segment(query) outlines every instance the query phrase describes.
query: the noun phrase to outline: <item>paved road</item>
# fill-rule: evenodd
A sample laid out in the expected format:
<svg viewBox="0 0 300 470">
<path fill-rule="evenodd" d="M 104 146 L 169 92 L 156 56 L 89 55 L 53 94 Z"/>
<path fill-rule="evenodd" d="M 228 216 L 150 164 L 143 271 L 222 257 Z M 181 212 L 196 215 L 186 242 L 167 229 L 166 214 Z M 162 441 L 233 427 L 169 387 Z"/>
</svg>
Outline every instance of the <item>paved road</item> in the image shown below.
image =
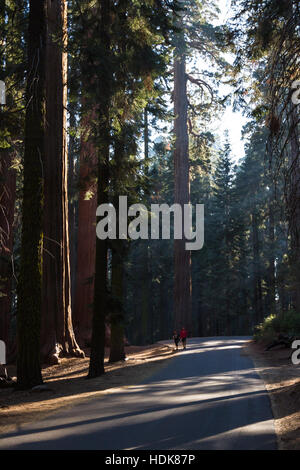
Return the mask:
<svg viewBox="0 0 300 470">
<path fill-rule="evenodd" d="M 52 415 L 46 419 L 23 427 L 17 432 L 0 438 L 0 449 L 118 449 L 182 450 L 211 449 L 276 449 L 276 440 L 272 415 L 268 395 L 249 358 L 240 352 L 247 338 L 243 337 L 227 337 L 225 338 L 205 338 L 188 340 L 188 350 L 178 352 L 171 361 L 143 384 L 116 391 L 110 395 L 77 405 L 70 409 Z"/>
</svg>

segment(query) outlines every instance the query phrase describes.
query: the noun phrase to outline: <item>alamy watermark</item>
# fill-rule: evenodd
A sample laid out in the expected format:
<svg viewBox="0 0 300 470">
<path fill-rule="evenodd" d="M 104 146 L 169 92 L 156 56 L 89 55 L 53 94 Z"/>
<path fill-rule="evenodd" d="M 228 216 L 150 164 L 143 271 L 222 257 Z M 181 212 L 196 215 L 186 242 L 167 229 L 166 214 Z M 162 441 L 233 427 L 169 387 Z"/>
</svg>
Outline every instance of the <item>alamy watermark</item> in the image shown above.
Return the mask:
<svg viewBox="0 0 300 470">
<path fill-rule="evenodd" d="M 133 204 L 128 209 L 127 200 L 127 196 L 119 196 L 119 200 L 118 217 L 114 206 L 110 203 L 100 205 L 97 209 L 96 215 L 103 218 L 97 223 L 96 230 L 97 237 L 102 240 L 109 239 L 113 240 L 130 238 L 134 240 L 140 239 L 144 240 L 151 239 L 162 239 L 166 240 L 171 238 L 171 214 L 173 214 L 174 221 L 173 230 L 173 237 L 177 240 L 185 240 L 185 250 L 201 250 L 204 244 L 204 204 L 196 204 L 194 215 L 194 228 L 193 225 L 193 206 L 190 204 L 184 204 L 183 209 L 180 204 L 174 204 L 170 206 L 166 204 L 152 204 L 149 212 L 144 204 Z M 135 217 L 128 225 L 128 217 Z M 117 222 L 118 224 L 118 238 L 117 235 Z"/>
<path fill-rule="evenodd" d="M 291 349 L 295 349 L 297 350 L 293 352 L 291 358 L 293 364 L 295 365 L 299 365 L 300 363 L 300 340 L 294 340 L 291 347 L 293 348 Z"/>
<path fill-rule="evenodd" d="M 293 104 L 297 105 L 300 104 L 300 80 L 297 80 L 292 83 L 292 89 L 295 90 L 292 95 L 292 100 Z"/>
<path fill-rule="evenodd" d="M 4 341 L 0 340 L 0 365 L 5 365 L 6 363 L 6 346 Z"/>
<path fill-rule="evenodd" d="M 4 82 L 0 80 L 0 105 L 5 105 L 6 103 L 6 87 Z"/>
</svg>

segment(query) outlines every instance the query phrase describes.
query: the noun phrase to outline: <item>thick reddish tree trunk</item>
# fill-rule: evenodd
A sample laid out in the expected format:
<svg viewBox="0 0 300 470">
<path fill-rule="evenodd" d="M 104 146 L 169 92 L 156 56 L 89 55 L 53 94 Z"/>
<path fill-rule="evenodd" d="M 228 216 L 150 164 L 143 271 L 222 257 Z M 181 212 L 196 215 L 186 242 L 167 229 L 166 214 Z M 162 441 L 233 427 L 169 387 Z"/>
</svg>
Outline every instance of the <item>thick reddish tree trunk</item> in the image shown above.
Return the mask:
<svg viewBox="0 0 300 470">
<path fill-rule="evenodd" d="M 261 272 L 260 261 L 260 247 L 258 227 L 258 221 L 257 214 L 254 208 L 252 215 L 252 233 L 253 255 L 253 285 L 254 307 L 254 322 L 256 325 L 262 322 L 263 318 L 262 286 Z"/>
<path fill-rule="evenodd" d="M 175 180 L 175 203 L 182 205 L 182 215 L 184 210 L 184 205 L 190 202 L 189 156 L 189 145 L 187 121 L 188 104 L 187 91 L 186 64 L 182 44 L 183 39 L 179 38 L 178 42 L 178 46 L 175 52 L 174 77 L 174 103 L 175 125 L 175 141 L 174 158 Z M 192 291 L 191 274 L 191 253 L 185 249 L 184 231 L 182 226 L 183 240 L 174 240 L 174 325 L 175 329 L 179 329 L 184 326 L 190 334 L 192 329 L 191 312 L 191 295 Z"/>
<path fill-rule="evenodd" d="M 113 303 L 110 313 L 110 328 L 111 332 L 110 345 L 110 355 L 109 362 L 117 362 L 121 360 L 125 360 L 125 347 L 124 324 L 124 309 L 123 305 L 124 297 L 124 254 L 125 249 L 124 244 L 124 240 L 116 240 L 112 248 L 112 259 L 111 264 L 112 268 L 111 291 Z"/>
<path fill-rule="evenodd" d="M 16 174 L 15 170 L 11 169 L 12 159 L 12 153 L 1 154 L 0 165 L 0 339 L 4 341 L 9 346 L 9 331 L 11 308 L 12 299 L 11 294 L 12 285 L 13 265 L 12 255 L 13 247 L 13 229 L 15 202 L 16 182 Z"/>
<path fill-rule="evenodd" d="M 48 363 L 58 363 L 60 355 L 70 355 L 83 356 L 83 352 L 79 348 L 76 342 L 72 324 L 70 273 L 68 219 L 67 137 L 66 131 L 67 121 L 66 117 L 67 91 L 67 56 L 64 50 L 67 39 L 67 2 L 63 0 L 48 0 L 47 5 L 46 95 L 47 99 L 45 162 L 44 169 L 45 180 L 44 203 L 43 290 L 43 307 L 42 314 L 41 347 L 42 359 Z"/>
<path fill-rule="evenodd" d="M 290 147 L 290 180 L 287 206 L 288 204 L 288 214 L 290 238 L 291 250 L 292 281 L 291 292 L 292 307 L 300 314 L 300 232 L 300 163 L 299 159 L 300 155 L 299 134 L 298 127 L 298 116 L 295 105 L 291 108 L 290 119 L 291 136 Z"/>
<path fill-rule="evenodd" d="M 97 198 L 97 185 L 95 179 L 97 168 L 97 154 L 93 142 L 87 137 L 89 128 L 88 122 L 95 114 L 95 113 L 83 122 L 83 127 L 87 132 L 83 133 L 81 142 L 80 165 L 80 177 L 79 175 L 80 188 L 78 209 L 77 259 L 76 280 L 74 311 L 74 327 L 77 339 L 81 347 L 89 345 L 91 340 L 94 293 L 95 260 L 96 252 L 96 220 Z"/>
<path fill-rule="evenodd" d="M 42 220 L 43 212 L 44 188 L 45 137 L 46 117 L 46 90 L 45 81 L 46 39 L 47 33 L 46 29 L 47 7 L 46 0 L 38 2 L 31 0 L 29 4 L 27 63 L 27 77 L 25 101 L 26 114 L 25 119 L 25 139 L 23 165 L 22 231 L 21 240 L 20 268 L 17 289 L 18 298 L 17 309 L 17 388 L 22 389 L 28 389 L 42 383 L 42 379 L 40 359 L 40 331 L 42 292 L 42 262 L 43 234 Z"/>
<path fill-rule="evenodd" d="M 98 144 L 97 153 L 98 160 L 97 171 L 97 205 L 108 203 L 109 168 L 109 164 L 111 137 L 110 133 L 111 129 L 110 118 L 111 92 L 111 87 L 112 77 L 108 72 L 110 63 L 111 45 L 111 36 L 112 4 L 111 0 L 102 0 L 99 3 L 100 9 L 99 36 L 103 50 L 103 55 L 109 61 L 101 69 L 95 85 L 97 92 L 97 100 L 99 107 L 97 114 L 98 127 L 96 136 Z M 88 378 L 94 378 L 100 376 L 105 372 L 104 367 L 105 345 L 105 323 L 108 311 L 108 288 L 107 284 L 108 278 L 108 245 L 107 240 L 102 240 L 97 237 L 96 242 L 95 273 L 95 283 L 93 309 L 92 334 L 91 343 L 91 351 Z"/>
</svg>

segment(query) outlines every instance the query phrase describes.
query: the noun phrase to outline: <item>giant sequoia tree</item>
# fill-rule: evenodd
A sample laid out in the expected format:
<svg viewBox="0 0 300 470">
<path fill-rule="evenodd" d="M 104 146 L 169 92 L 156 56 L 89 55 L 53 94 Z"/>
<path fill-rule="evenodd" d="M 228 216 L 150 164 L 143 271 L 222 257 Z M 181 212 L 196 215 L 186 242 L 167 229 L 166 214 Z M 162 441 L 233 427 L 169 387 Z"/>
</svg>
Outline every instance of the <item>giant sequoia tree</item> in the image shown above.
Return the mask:
<svg viewBox="0 0 300 470">
<path fill-rule="evenodd" d="M 195 54 L 195 56 L 211 60 L 213 64 L 219 66 L 219 54 L 216 50 L 216 41 L 214 29 L 209 23 L 210 8 L 214 8 L 214 3 L 211 7 L 205 2 L 180 2 L 182 9 L 175 20 L 178 31 L 174 39 L 174 89 L 173 93 L 174 107 L 174 127 L 175 141 L 174 145 L 175 197 L 175 202 L 183 207 L 190 202 L 189 134 L 201 138 L 202 128 L 197 135 L 193 126 L 193 120 L 201 115 L 212 103 L 213 97 L 212 88 L 205 76 L 205 71 L 196 69 L 195 76 L 187 71 L 187 66 L 189 55 Z M 174 240 L 174 325 L 176 329 L 185 326 L 192 334 L 192 300 L 191 253 L 185 249 L 185 240 Z M 191 97 L 194 93 L 188 91 L 188 82 L 196 87 L 200 92 L 202 108 L 197 112 L 197 103 L 199 106 L 199 100 L 193 103 Z M 207 92 L 210 96 L 210 105 L 208 103 Z"/>
<path fill-rule="evenodd" d="M 4 106 L 0 105 L 0 337 L 8 344 L 9 359 L 15 359 L 15 335 L 8 335 L 12 316 L 13 297 L 12 292 L 14 286 L 16 267 L 14 253 L 16 242 L 15 226 L 14 226 L 17 197 L 16 191 L 18 175 L 15 166 L 16 161 L 20 159 L 20 155 L 23 151 L 22 145 L 24 121 L 24 109 L 23 102 L 20 98 L 24 92 L 24 65 L 25 57 L 23 44 L 24 44 L 25 13 L 23 0 L 19 0 L 12 2 L 0 1 L 0 35 L 2 39 L 0 47 L 0 79 L 5 83 L 6 91 L 6 102 Z"/>
<path fill-rule="evenodd" d="M 174 156 L 175 178 L 175 195 L 174 202 L 181 205 L 183 210 L 185 204 L 190 204 L 189 157 L 188 115 L 187 80 L 185 48 L 184 33 L 179 33 L 176 38 L 175 47 L 174 76 L 174 103 L 175 125 L 175 141 Z M 175 328 L 180 329 L 183 325 L 191 333 L 191 255 L 189 251 L 185 250 L 185 238 L 179 240 L 174 240 L 174 261 L 175 265 L 174 280 L 174 304 Z"/>
<path fill-rule="evenodd" d="M 13 155 L 12 152 L 2 152 L 0 164 L 0 309 L 1 313 L 0 320 L 0 338 L 8 345 L 9 337 L 9 332 L 10 316 L 12 301 L 12 284 L 13 262 L 13 229 L 15 202 L 16 182 L 16 171 L 11 168 Z"/>
<path fill-rule="evenodd" d="M 75 333 L 79 343 L 83 347 L 90 344 L 92 329 L 92 318 L 94 293 L 95 253 L 96 247 L 95 232 L 97 201 L 97 184 L 96 180 L 97 158 L 95 143 L 91 134 L 92 127 L 91 122 L 95 117 L 95 112 L 91 112 L 87 116 L 83 116 L 81 125 L 82 129 L 80 146 L 79 169 L 78 221 L 76 261 L 76 278 L 74 300 L 73 316 Z"/>
<path fill-rule="evenodd" d="M 57 362 L 60 355 L 82 355 L 75 340 L 72 323 L 71 302 L 70 257 L 68 220 L 68 179 L 67 138 L 67 55 L 66 51 L 67 41 L 67 2 L 63 0 L 47 1 L 47 38 L 46 61 L 46 98 L 47 102 L 46 121 L 46 137 L 44 170 L 45 182 L 43 221 L 44 233 L 43 256 L 43 304 L 42 327 L 42 357 L 47 362 Z"/>
<path fill-rule="evenodd" d="M 98 105 L 97 119 L 98 125 L 96 131 L 96 137 L 98 161 L 97 166 L 97 198 L 98 206 L 108 202 L 109 164 L 110 142 L 110 112 L 112 79 L 111 68 L 111 41 L 110 37 L 112 16 L 112 7 L 111 0 L 103 0 L 99 2 L 99 17 L 97 30 L 102 50 L 102 55 L 104 63 L 98 72 L 95 85 L 96 89 Z M 92 378 L 103 374 L 104 370 L 105 323 L 108 305 L 107 266 L 107 240 L 96 239 L 95 273 L 94 292 L 93 323 L 91 345 L 91 353 L 88 377 Z"/>
<path fill-rule="evenodd" d="M 45 154 L 46 96 L 46 20 L 47 4 L 46 0 L 41 2 L 30 1 L 28 36 L 28 48 L 27 71 L 25 136 L 24 171 L 23 201 L 22 210 L 22 241 L 20 274 L 18 286 L 18 348 L 17 375 L 19 388 L 28 388 L 40 384 L 42 380 L 40 364 L 40 329 L 42 298 L 42 265 L 43 231 L 42 222 Z"/>
</svg>

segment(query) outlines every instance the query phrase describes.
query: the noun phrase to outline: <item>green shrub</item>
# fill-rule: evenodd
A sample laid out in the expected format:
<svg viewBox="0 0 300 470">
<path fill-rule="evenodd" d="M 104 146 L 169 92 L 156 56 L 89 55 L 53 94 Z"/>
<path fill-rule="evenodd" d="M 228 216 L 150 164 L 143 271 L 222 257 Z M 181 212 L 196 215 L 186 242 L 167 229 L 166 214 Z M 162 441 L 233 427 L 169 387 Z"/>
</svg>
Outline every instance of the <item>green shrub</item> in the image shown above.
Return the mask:
<svg viewBox="0 0 300 470">
<path fill-rule="evenodd" d="M 256 326 L 255 330 L 254 339 L 257 341 L 271 341 L 277 338 L 278 334 L 282 334 L 290 336 L 300 336 L 300 314 L 297 312 L 290 310 L 291 311 L 277 313 L 277 315 L 273 314 L 266 317 L 262 323 Z"/>
</svg>

